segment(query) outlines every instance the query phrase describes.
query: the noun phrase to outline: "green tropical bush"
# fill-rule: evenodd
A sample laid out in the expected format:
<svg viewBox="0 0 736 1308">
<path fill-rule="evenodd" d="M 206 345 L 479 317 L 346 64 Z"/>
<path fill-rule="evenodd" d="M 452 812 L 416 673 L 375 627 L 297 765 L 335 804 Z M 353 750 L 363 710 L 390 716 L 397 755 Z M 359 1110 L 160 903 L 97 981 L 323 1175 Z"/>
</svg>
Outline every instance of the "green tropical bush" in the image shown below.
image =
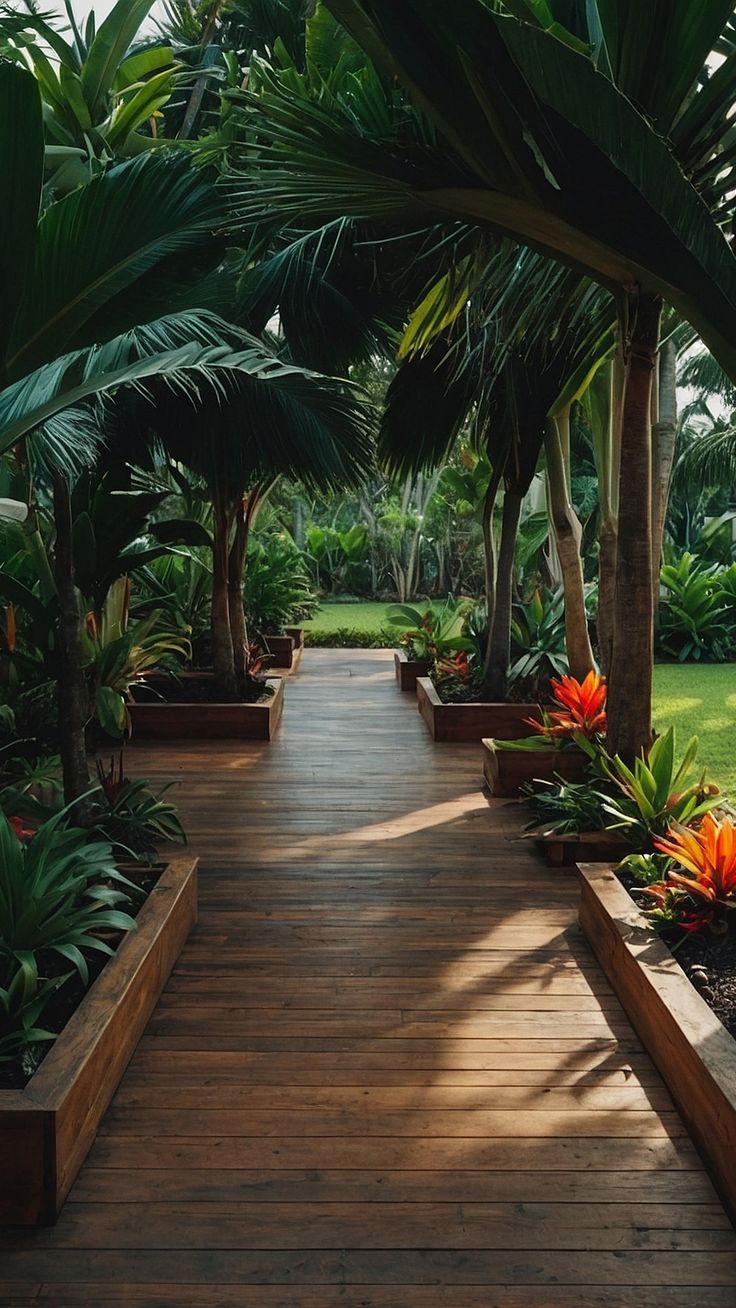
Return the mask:
<svg viewBox="0 0 736 1308">
<path fill-rule="evenodd" d="M 530 680 L 543 683 L 552 677 L 565 675 L 568 671 L 565 638 L 564 595 L 561 589 L 554 592 L 539 589 L 528 603 L 514 605 L 511 633 L 512 639 L 509 681 Z"/>
<path fill-rule="evenodd" d="M 248 553 L 243 596 L 247 624 L 252 634 L 262 636 L 283 634 L 286 625 L 295 625 L 312 616 L 316 609 L 318 601 L 312 587 L 309 566 L 303 552 L 298 549 L 291 539 L 283 535 L 270 535 L 252 540 Z"/>
<path fill-rule="evenodd" d="M 719 568 L 703 563 L 689 553 L 684 553 L 677 564 L 664 566 L 661 571 L 661 582 L 664 592 L 661 599 L 660 644 L 663 651 L 681 661 L 724 661 L 734 641 L 734 630 L 727 622 L 729 602 L 725 590 L 719 582 Z M 733 583 L 726 581 L 726 588 Z"/>
<path fill-rule="evenodd" d="M 117 868 L 110 842 L 91 839 L 88 831 L 67 825 L 68 807 L 41 825 L 37 831 L 0 813 L 0 1059 L 15 1058 L 26 1045 L 54 1038 L 38 1025 L 45 1006 L 55 991 L 75 973 L 85 987 L 89 982 L 89 963 L 84 951 L 109 955 L 114 951 L 100 935 L 107 930 L 128 931 L 135 927 L 134 919 L 119 906 L 128 903 L 136 888 Z M 43 960 L 53 956 L 70 969 L 59 975 L 49 974 Z"/>
</svg>

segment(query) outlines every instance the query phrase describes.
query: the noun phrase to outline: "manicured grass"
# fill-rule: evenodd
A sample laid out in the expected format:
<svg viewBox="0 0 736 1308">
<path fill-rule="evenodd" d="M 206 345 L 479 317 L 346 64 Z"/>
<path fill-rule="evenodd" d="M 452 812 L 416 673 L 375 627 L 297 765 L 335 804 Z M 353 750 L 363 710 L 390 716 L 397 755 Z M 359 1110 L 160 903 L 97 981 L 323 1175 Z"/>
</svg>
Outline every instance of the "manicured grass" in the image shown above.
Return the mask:
<svg viewBox="0 0 736 1308">
<path fill-rule="evenodd" d="M 736 799 L 736 665 L 661 664 L 655 668 L 654 687 L 654 726 L 661 731 L 671 723 L 675 725 L 679 752 L 693 734 L 699 737 L 698 763 L 707 768 L 709 779 L 716 783 L 729 798 Z"/>
<path fill-rule="evenodd" d="M 323 632 L 329 632 L 349 628 L 368 634 L 378 633 L 389 626 L 386 617 L 390 604 L 375 602 L 336 603 L 324 602 L 312 619 L 304 623 L 305 629 Z"/>
</svg>

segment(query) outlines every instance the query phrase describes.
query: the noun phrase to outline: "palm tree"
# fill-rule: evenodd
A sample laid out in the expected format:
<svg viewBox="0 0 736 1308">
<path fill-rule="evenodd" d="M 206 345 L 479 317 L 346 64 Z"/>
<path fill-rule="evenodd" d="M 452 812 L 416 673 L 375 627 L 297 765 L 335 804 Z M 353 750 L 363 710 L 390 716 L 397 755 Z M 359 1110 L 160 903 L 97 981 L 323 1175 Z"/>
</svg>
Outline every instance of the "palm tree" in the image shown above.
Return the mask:
<svg viewBox="0 0 736 1308">
<path fill-rule="evenodd" d="M 616 294 L 627 366 L 621 430 L 621 462 L 628 493 L 621 497 L 609 721 L 613 746 L 630 758 L 649 743 L 653 652 L 651 398 L 663 300 L 694 326 L 730 375 L 736 376 L 736 262 L 721 229 L 732 221 L 730 119 L 736 69 L 730 0 L 683 0 L 653 25 L 649 6 L 592 3 L 573 7 L 561 0 L 519 0 L 504 6 L 464 0 L 448 8 L 437 0 L 327 0 L 330 9 L 391 78 L 398 76 L 419 107 L 413 126 L 407 113 L 400 144 L 390 122 L 370 137 L 355 129 L 354 107 L 307 97 L 272 71 L 262 73 L 263 90 L 249 100 L 249 127 L 257 129 L 260 151 L 250 172 L 246 211 L 256 220 L 266 211 L 323 221 L 340 215 L 413 224 L 432 215 L 480 224 L 512 236 L 591 276 Z M 711 75 L 706 60 L 719 41 L 725 43 L 726 63 Z"/>
<path fill-rule="evenodd" d="M 509 662 L 514 556 L 522 503 L 545 449 L 552 521 L 565 584 L 567 652 L 574 674 L 583 678 L 593 665 L 586 617 L 580 548 L 581 530 L 570 500 L 569 459 L 569 410 L 612 347 L 613 306 L 607 294 L 536 254 L 505 244 L 483 271 L 482 279 L 452 322 L 448 311 L 416 313 L 407 334 L 417 345 L 390 386 L 380 449 L 398 472 L 443 463 L 458 432 L 471 420 L 477 444 L 489 459 L 490 471 L 483 507 L 488 635 L 485 660 L 486 692 L 495 699 L 504 696 Z M 494 508 L 502 484 L 505 488 L 499 557 L 496 563 L 492 528 Z M 437 308 L 437 296 L 430 292 L 425 304 Z M 407 430 L 418 434 L 409 444 Z"/>
<path fill-rule="evenodd" d="M 243 606 L 243 582 L 250 524 L 266 488 L 282 474 L 316 488 L 331 489 L 356 483 L 373 462 L 370 411 L 352 384 L 316 374 L 284 361 L 260 342 L 253 340 L 252 348 L 260 354 L 259 366 L 233 374 L 224 395 L 206 391 L 195 398 L 154 387 L 151 404 L 134 400 L 121 405 L 121 425 L 128 441 L 153 436 L 174 463 L 183 465 L 205 482 L 212 507 L 212 534 L 197 524 L 168 522 L 165 540 L 205 545 L 213 552 L 211 627 L 214 672 L 226 698 L 242 695 L 247 674 L 247 635 Z"/>
<path fill-rule="evenodd" d="M 56 535 L 55 578 L 61 612 L 59 698 L 62 757 L 67 798 L 75 799 L 88 788 L 84 734 L 87 708 L 80 642 L 81 614 L 74 573 L 69 471 L 71 456 L 93 458 L 95 437 L 89 423 L 79 423 L 78 406 L 127 386 L 144 387 L 165 381 L 195 397 L 213 389 L 219 394 L 236 379 L 293 392 L 318 390 L 319 381 L 279 362 L 259 343 L 210 313 L 184 307 L 197 303 L 200 293 L 193 266 L 200 278 L 220 261 L 223 247 L 218 234 L 227 213 L 223 195 L 183 157 L 147 155 L 109 170 L 40 212 L 44 159 L 44 138 L 38 85 L 30 73 L 11 63 L 0 67 L 0 169 L 14 200 L 0 215 L 0 277 L 4 290 L 4 311 L 0 327 L 0 452 L 12 448 L 34 431 L 40 431 L 48 461 L 52 463 Z M 161 318 L 164 306 L 180 309 Z"/>
</svg>

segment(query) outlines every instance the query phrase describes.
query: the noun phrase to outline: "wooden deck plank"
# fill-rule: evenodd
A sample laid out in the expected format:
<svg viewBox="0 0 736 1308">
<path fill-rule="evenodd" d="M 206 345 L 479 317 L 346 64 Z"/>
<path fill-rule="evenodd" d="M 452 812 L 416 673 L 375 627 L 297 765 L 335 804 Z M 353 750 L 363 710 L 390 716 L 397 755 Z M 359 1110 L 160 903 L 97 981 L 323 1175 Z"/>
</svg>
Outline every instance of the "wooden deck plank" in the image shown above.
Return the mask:
<svg viewBox="0 0 736 1308">
<path fill-rule="evenodd" d="M 202 855 L 201 920 L 145 1033 L 56 1229 L 0 1234 L 0 1308 L 42 1301 L 63 1308 L 241 1305 L 256 1308 L 557 1308 L 730 1308 L 736 1298 L 736 1237 L 658 1076 L 575 925 L 577 891 L 571 877 L 542 867 L 531 845 L 519 842 L 518 806 L 483 797 L 478 747 L 431 744 L 411 698 L 396 691 L 390 656 L 376 651 L 307 651 L 298 677 L 289 680 L 282 731 L 274 743 L 196 742 L 136 748 L 130 770 L 175 783 L 193 848 Z"/>
</svg>

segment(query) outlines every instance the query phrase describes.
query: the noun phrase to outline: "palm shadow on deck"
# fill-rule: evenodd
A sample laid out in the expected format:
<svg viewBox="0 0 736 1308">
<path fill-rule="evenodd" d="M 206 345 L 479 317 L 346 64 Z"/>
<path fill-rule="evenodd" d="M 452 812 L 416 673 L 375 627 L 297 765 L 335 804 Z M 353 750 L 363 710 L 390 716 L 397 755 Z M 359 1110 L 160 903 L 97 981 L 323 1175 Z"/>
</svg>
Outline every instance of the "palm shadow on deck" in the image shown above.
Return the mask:
<svg viewBox="0 0 736 1308">
<path fill-rule="evenodd" d="M 395 689 L 389 657 L 378 651 L 307 651 L 299 677 L 289 682 L 282 734 L 270 745 L 197 742 L 139 751 L 141 772 L 181 779 L 180 800 L 194 850 L 202 854 L 201 918 L 142 1041 L 56 1229 L 3 1235 L 0 1261 L 8 1303 L 38 1297 L 57 1304 L 241 1303 L 266 1308 L 371 1308 L 559 1308 L 731 1305 L 736 1285 L 736 1239 L 669 1098 L 576 927 L 575 879 L 545 867 L 519 840 L 516 806 L 487 800 L 480 789 L 480 747 L 432 744 L 409 696 Z"/>
</svg>

